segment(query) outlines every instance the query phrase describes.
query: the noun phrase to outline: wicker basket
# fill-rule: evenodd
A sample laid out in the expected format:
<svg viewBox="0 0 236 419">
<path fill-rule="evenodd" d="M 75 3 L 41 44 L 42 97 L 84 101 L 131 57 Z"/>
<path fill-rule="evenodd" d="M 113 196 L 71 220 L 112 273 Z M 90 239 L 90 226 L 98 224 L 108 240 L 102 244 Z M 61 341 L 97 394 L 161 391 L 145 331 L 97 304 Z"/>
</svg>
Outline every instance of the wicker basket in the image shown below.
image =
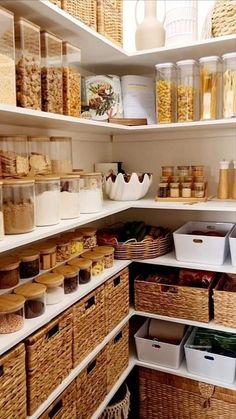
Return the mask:
<svg viewBox="0 0 236 419">
<path fill-rule="evenodd" d="M 235 419 L 236 415 L 236 392 L 222 387 L 218 387 L 200 382 L 144 368 L 139 368 L 139 375 L 140 411 L 139 419 L 144 419 L 228 419 Z"/>
<path fill-rule="evenodd" d="M 99 418 L 100 419 L 128 419 L 130 407 L 130 393 L 127 385 L 125 384 L 124 383 L 118 391 L 115 397 L 116 400 L 112 400 L 109 404 L 105 409 Z"/>
<path fill-rule="evenodd" d="M 115 383 L 119 378 L 123 372 L 127 368 L 129 361 L 129 326 L 127 323 L 122 329 L 107 345 L 107 380 L 108 392 L 112 388 Z"/>
<path fill-rule="evenodd" d="M 216 2 L 213 10 L 211 19 L 212 27 L 212 31 L 213 37 L 223 36 L 232 34 L 236 34 L 236 0 L 227 0 L 225 1 L 221 0 Z"/>
<path fill-rule="evenodd" d="M 105 284 L 105 289 L 106 311 L 106 332 L 108 333 L 112 331 L 117 324 L 128 314 L 129 310 L 129 272 L 128 268 L 126 268 L 109 279 Z"/>
<path fill-rule="evenodd" d="M 51 2 L 52 3 L 60 8 L 61 8 L 61 0 L 50 0 Z"/>
<path fill-rule="evenodd" d="M 39 419 L 75 419 L 77 418 L 76 413 L 76 383 L 74 380 L 63 392 L 50 406 L 40 417 Z"/>
<path fill-rule="evenodd" d="M 52 392 L 68 375 L 72 368 L 72 311 L 68 310 L 49 323 L 34 334 L 25 340 L 26 348 L 26 360 L 27 382 L 27 405 L 28 415 L 32 415 L 35 411 L 48 397 Z"/>
<path fill-rule="evenodd" d="M 95 411 L 105 398 L 107 393 L 107 347 L 105 347 L 90 363 L 79 375 L 76 380 L 77 386 L 77 419 L 90 419 Z"/>
<path fill-rule="evenodd" d="M 97 4 L 96 0 L 61 0 L 61 6 L 63 10 L 64 10 L 76 18 L 82 21 L 83 23 L 96 30 L 97 28 L 97 20 L 96 16 Z"/>
<path fill-rule="evenodd" d="M 104 339 L 106 334 L 105 307 L 105 296 L 104 285 L 103 285 L 92 292 L 84 298 L 73 307 L 73 320 L 74 318 L 73 327 L 73 361 L 74 367 L 83 360 L 83 358 L 97 346 Z"/>
<path fill-rule="evenodd" d="M 106 37 L 113 42 L 121 46 L 123 45 L 123 0 L 97 0 L 97 31 Z"/>
<path fill-rule="evenodd" d="M 221 277 L 219 282 L 216 287 L 213 291 L 214 311 L 214 317 L 215 323 L 221 324 L 228 327 L 236 328 L 236 309 L 235 311 L 236 303 L 236 293 L 234 292 L 224 291 L 223 288 L 226 278 L 224 273 Z"/>
<path fill-rule="evenodd" d="M 6 354 L 0 357 L 0 419 L 8 419 L 12 418 L 25 419 L 27 415 L 26 414 L 26 386 L 25 363 L 25 349 L 23 344 L 20 344 Z"/>
</svg>

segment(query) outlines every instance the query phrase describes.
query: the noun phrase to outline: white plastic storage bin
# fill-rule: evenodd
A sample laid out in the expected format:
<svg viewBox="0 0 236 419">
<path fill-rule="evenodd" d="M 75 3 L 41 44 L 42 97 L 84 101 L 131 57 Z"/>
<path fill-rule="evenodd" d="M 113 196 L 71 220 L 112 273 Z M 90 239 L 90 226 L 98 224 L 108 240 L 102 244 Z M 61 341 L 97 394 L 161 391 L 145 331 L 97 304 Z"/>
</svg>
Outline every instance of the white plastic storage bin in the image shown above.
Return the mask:
<svg viewBox="0 0 236 419">
<path fill-rule="evenodd" d="M 189 347 L 193 343 L 197 328 L 194 328 L 184 346 L 186 360 L 187 370 L 191 373 L 204 377 L 214 379 L 220 382 L 229 383 L 233 383 L 235 377 L 236 365 L 236 358 L 229 357 L 212 353 L 206 351 L 195 349 Z"/>
<path fill-rule="evenodd" d="M 137 354 L 139 360 L 169 367 L 176 369 L 179 368 L 184 356 L 184 344 L 188 337 L 191 329 L 187 329 L 187 330 L 180 344 L 178 345 L 162 342 L 148 337 L 149 331 L 150 320 L 148 319 L 137 332 L 134 337 L 135 339 Z M 162 320 L 159 321 L 166 324 L 170 323 Z"/>
<path fill-rule="evenodd" d="M 230 234 L 229 238 L 230 250 L 231 255 L 232 265 L 236 267 L 236 224 L 235 226 L 231 233 Z"/>
<path fill-rule="evenodd" d="M 229 223 L 207 222 L 192 221 L 185 224 L 173 233 L 174 242 L 176 254 L 176 259 L 180 261 L 198 263 L 202 263 L 216 265 L 222 265 L 229 252 L 229 234 L 235 224 Z M 213 236 L 214 231 L 222 234 L 222 236 Z M 202 232 L 213 234 L 208 236 L 200 233 Z M 190 234 L 195 231 L 200 234 Z"/>
</svg>

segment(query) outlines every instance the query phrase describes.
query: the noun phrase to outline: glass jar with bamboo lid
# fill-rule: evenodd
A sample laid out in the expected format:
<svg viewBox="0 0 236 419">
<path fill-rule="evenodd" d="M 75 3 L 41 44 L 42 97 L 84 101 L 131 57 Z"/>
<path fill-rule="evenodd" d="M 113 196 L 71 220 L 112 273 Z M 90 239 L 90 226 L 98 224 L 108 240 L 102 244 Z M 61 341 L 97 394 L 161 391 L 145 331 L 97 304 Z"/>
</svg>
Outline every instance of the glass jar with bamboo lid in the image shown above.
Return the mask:
<svg viewBox="0 0 236 419">
<path fill-rule="evenodd" d="M 80 284 L 84 284 L 88 283 L 91 279 L 91 273 L 92 265 L 92 261 L 87 259 L 81 258 L 74 258 L 67 262 L 68 265 L 73 267 L 74 266 L 78 268 L 79 270 L 79 282 Z"/>
<path fill-rule="evenodd" d="M 199 61 L 200 67 L 200 120 L 212 120 L 216 119 L 220 117 L 221 87 L 220 58 L 217 56 L 201 57 Z"/>
<path fill-rule="evenodd" d="M 79 268 L 76 266 L 62 265 L 57 267 L 52 271 L 61 274 L 64 276 L 64 290 L 65 294 L 70 294 L 74 292 L 78 289 L 79 279 Z"/>
<path fill-rule="evenodd" d="M 114 260 L 114 248 L 110 246 L 98 246 L 92 250 L 96 253 L 100 254 L 104 256 L 104 265 L 105 269 L 110 268 L 113 266 Z"/>
<path fill-rule="evenodd" d="M 64 297 L 64 277 L 62 274 L 54 272 L 49 272 L 38 276 L 35 280 L 35 282 L 41 284 L 45 285 L 47 289 L 46 292 L 46 303 L 47 305 L 56 304 L 62 301 Z"/>
<path fill-rule="evenodd" d="M 0 296 L 0 334 L 5 334 L 15 332 L 23 328 L 24 324 L 24 307 L 25 299 L 23 296 L 12 294 L 6 294 Z"/>
<path fill-rule="evenodd" d="M 82 253 L 82 258 L 87 259 L 92 261 L 92 276 L 95 276 L 101 274 L 104 270 L 104 256 L 103 254 L 99 254 L 95 252 L 91 251 L 87 252 L 86 251 L 83 255 Z"/>
<path fill-rule="evenodd" d="M 42 284 L 32 283 L 27 283 L 15 288 L 14 292 L 16 295 L 23 296 L 25 299 L 25 318 L 28 319 L 39 317 L 41 315 L 45 312 L 46 300 L 45 295 L 46 297 L 46 286 Z"/>
</svg>

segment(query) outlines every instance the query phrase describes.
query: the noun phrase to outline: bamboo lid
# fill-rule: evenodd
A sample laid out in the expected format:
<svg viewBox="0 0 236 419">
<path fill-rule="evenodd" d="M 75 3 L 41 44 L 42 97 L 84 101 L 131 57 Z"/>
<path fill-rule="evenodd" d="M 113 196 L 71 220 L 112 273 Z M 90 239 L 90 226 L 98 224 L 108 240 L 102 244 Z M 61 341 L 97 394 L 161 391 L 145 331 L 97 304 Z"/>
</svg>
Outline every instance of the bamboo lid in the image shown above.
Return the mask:
<svg viewBox="0 0 236 419">
<path fill-rule="evenodd" d="M 64 265 L 63 266 L 59 266 L 52 271 L 63 275 L 65 279 L 66 278 L 71 278 L 77 275 L 79 271 L 79 269 L 76 265 L 72 266 Z"/>
<path fill-rule="evenodd" d="M 45 285 L 50 288 L 50 287 L 54 287 L 59 286 L 63 283 L 64 279 L 64 276 L 61 274 L 54 272 L 49 272 L 38 276 L 35 280 L 35 282 Z"/>
<path fill-rule="evenodd" d="M 32 141 L 41 142 L 45 142 L 45 141 L 49 143 L 50 145 L 49 140 L 50 142 L 50 138 L 46 136 L 29 136 L 28 138 L 28 142 L 34 142 Z"/>
<path fill-rule="evenodd" d="M 38 259 L 39 259 L 39 252 L 36 250 L 30 249 L 26 249 L 18 253 L 19 259 L 20 257 L 21 262 L 27 262 L 34 261 Z"/>
<path fill-rule="evenodd" d="M 76 258 L 67 262 L 68 265 L 77 267 L 81 269 L 81 270 L 86 269 L 90 269 L 92 265 L 92 261 L 88 259 L 88 260 L 80 258 Z"/>
<path fill-rule="evenodd" d="M 80 177 L 97 176 L 101 176 L 101 172 L 82 172 L 81 174 L 80 172 Z"/>
<path fill-rule="evenodd" d="M 46 181 L 51 181 L 58 180 L 56 181 L 60 180 L 60 177 L 57 175 L 45 175 L 41 176 L 36 176 L 35 179 L 35 183 L 42 183 Z"/>
<path fill-rule="evenodd" d="M 83 228 L 85 229 L 81 229 L 81 232 L 83 236 L 87 237 L 94 236 L 96 234 L 97 230 L 98 229 L 88 228 Z"/>
<path fill-rule="evenodd" d="M 66 179 L 78 179 L 80 178 L 80 174 L 72 173 L 70 174 L 64 174 L 60 175 L 60 178 L 61 180 Z"/>
<path fill-rule="evenodd" d="M 99 246 L 93 249 L 94 252 L 99 253 L 105 255 L 109 255 L 113 254 L 115 249 L 113 247 L 109 246 Z"/>
<path fill-rule="evenodd" d="M 0 259 L 0 271 L 9 271 L 15 269 L 17 269 L 19 267 L 20 261 L 18 258 L 10 257 L 6 257 L 2 259 Z"/>
<path fill-rule="evenodd" d="M 3 186 L 14 185 L 19 186 L 17 185 L 28 184 L 34 184 L 35 182 L 36 181 L 32 178 L 24 178 L 19 179 L 5 179 L 3 182 Z"/>
<path fill-rule="evenodd" d="M 96 253 L 92 251 L 88 252 L 87 252 L 81 255 L 82 257 L 82 258 L 90 260 L 93 262 L 98 262 L 102 260 L 104 256 L 103 254 Z"/>
<path fill-rule="evenodd" d="M 36 245 L 36 251 L 37 249 L 40 253 L 41 254 L 45 254 L 52 253 L 56 252 L 56 245 L 51 244 L 53 243 L 47 242 L 46 242 Z"/>
<path fill-rule="evenodd" d="M 26 299 L 22 296 L 13 294 L 6 294 L 0 296 L 0 312 L 3 312 L 8 313 L 13 312 L 22 308 L 24 304 L 25 300 Z"/>
<path fill-rule="evenodd" d="M 18 295 L 20 295 L 26 298 L 42 296 L 46 291 L 47 287 L 45 285 L 37 283 L 26 283 L 28 284 L 24 284 L 14 289 L 14 293 Z"/>
</svg>

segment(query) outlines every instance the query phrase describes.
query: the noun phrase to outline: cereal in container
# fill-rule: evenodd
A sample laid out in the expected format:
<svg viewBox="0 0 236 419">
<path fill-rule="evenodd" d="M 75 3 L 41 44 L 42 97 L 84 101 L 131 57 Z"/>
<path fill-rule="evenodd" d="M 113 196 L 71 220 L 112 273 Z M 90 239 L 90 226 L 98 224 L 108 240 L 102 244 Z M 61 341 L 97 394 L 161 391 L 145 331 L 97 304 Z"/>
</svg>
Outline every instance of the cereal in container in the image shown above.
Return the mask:
<svg viewBox="0 0 236 419">
<path fill-rule="evenodd" d="M 46 304 L 46 286 L 42 284 L 32 283 L 29 283 L 21 285 L 14 290 L 14 293 L 19 296 L 23 296 L 25 299 L 25 303 L 24 307 L 25 311 L 25 317 L 26 319 L 30 319 L 38 317 L 44 313 L 45 312 Z"/>
<path fill-rule="evenodd" d="M 71 137 L 50 137 L 50 153 L 52 164 L 52 173 L 59 174 L 70 174 L 72 171 L 72 141 Z"/>
<path fill-rule="evenodd" d="M 33 176 L 36 175 L 43 175 L 52 173 L 52 166 L 50 156 L 50 141 L 49 137 L 45 136 L 29 136 L 28 139 L 29 166 L 30 172 Z"/>
<path fill-rule="evenodd" d="M 1 29 L 0 36 L 0 66 L 1 70 L 0 85 L 0 103 L 10 105 L 16 105 L 16 94 L 15 71 L 15 56 L 14 33 L 14 15 L 9 11 L 1 7 L 0 8 L 0 25 Z"/>
<path fill-rule="evenodd" d="M 81 253 L 84 249 L 83 238 L 82 232 L 81 234 L 78 230 L 78 232 L 74 231 L 76 232 L 71 233 L 71 251 L 72 255 L 77 253 Z"/>
<path fill-rule="evenodd" d="M 200 67 L 200 120 L 212 120 L 216 119 L 220 117 L 220 107 L 219 107 L 221 99 L 220 91 L 221 87 L 220 59 L 219 57 L 215 56 L 208 57 L 203 57 L 199 59 Z"/>
<path fill-rule="evenodd" d="M 62 262 L 70 258 L 72 254 L 72 248 L 71 235 L 69 232 L 68 234 L 64 234 L 56 240 L 57 249 L 56 254 L 57 263 L 58 262 Z"/>
<path fill-rule="evenodd" d="M 177 122 L 188 122 L 194 121 L 198 119 L 198 100 L 199 96 L 198 79 L 198 69 L 197 64 L 195 60 L 181 60 L 176 63 L 177 65 Z"/>
<path fill-rule="evenodd" d="M 226 118 L 236 117 L 236 52 L 232 53 L 225 54 L 222 56 L 223 62 L 223 117 Z"/>
<path fill-rule="evenodd" d="M 25 299 L 23 296 L 12 294 L 6 294 L 0 296 L 0 334 L 4 334 L 16 332 L 22 328 L 24 324 L 24 307 Z"/>
<path fill-rule="evenodd" d="M 104 265 L 105 269 L 110 268 L 113 266 L 114 260 L 114 248 L 110 246 L 99 246 L 94 249 L 94 252 L 100 254 L 104 256 Z"/>
<path fill-rule="evenodd" d="M 156 105 L 157 123 L 168 123 L 175 122 L 175 111 L 176 103 L 175 105 L 176 97 L 176 71 L 175 67 L 173 63 L 163 63 L 155 65 L 156 69 Z"/>
<path fill-rule="evenodd" d="M 97 230 L 92 228 L 84 228 L 80 230 L 83 236 L 83 241 L 84 249 L 91 249 L 97 246 L 97 239 L 96 234 Z"/>
<path fill-rule="evenodd" d="M 1 169 L 2 177 L 21 177 L 29 175 L 29 163 L 27 141 L 27 137 L 23 135 L 10 135 L 12 136 L 4 135 L 0 135 L 0 153 Z"/>
<path fill-rule="evenodd" d="M 63 113 L 70 116 L 79 117 L 81 113 L 81 81 L 80 70 L 81 54 L 80 49 L 72 45 L 67 42 L 63 42 Z"/>
</svg>

